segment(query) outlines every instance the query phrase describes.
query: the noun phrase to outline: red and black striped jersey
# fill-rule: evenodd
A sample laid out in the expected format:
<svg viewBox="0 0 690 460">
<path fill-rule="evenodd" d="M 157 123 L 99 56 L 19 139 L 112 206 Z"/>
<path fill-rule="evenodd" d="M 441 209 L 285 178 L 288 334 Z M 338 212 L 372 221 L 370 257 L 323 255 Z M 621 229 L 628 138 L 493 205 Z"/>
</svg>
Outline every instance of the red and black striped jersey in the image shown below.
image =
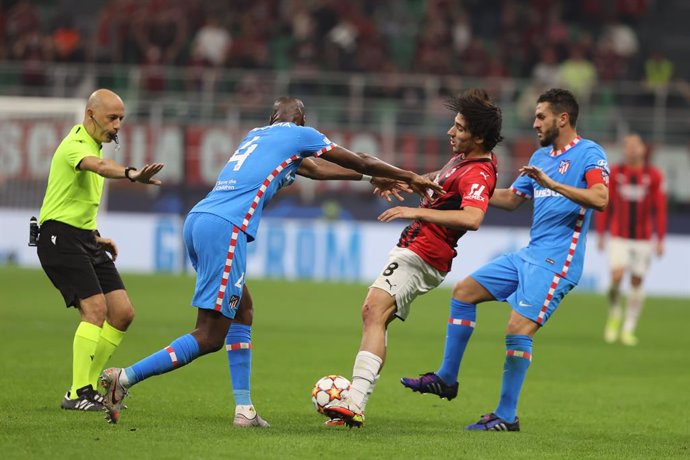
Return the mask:
<svg viewBox="0 0 690 460">
<path fill-rule="evenodd" d="M 596 225 L 598 233 L 603 234 L 607 229 L 613 237 L 642 240 L 651 240 L 653 229 L 660 241 L 664 238 L 667 226 L 666 217 L 666 200 L 663 175 L 660 171 L 652 166 L 636 168 L 620 164 L 610 168 L 609 202 L 605 211 L 597 213 Z"/>
<path fill-rule="evenodd" d="M 436 181 L 444 188 L 446 193 L 433 199 L 427 197 L 422 200 L 420 207 L 442 210 L 460 210 L 467 206 L 481 208 L 485 213 L 496 185 L 497 166 L 495 157 L 492 153 L 492 158 L 472 159 L 465 159 L 463 155 L 456 155 L 439 171 Z M 418 220 L 415 220 L 403 230 L 398 243 L 399 247 L 410 249 L 432 266 L 442 272 L 450 271 L 453 259 L 457 254 L 455 249 L 458 241 L 467 231 L 457 230 Z"/>
</svg>

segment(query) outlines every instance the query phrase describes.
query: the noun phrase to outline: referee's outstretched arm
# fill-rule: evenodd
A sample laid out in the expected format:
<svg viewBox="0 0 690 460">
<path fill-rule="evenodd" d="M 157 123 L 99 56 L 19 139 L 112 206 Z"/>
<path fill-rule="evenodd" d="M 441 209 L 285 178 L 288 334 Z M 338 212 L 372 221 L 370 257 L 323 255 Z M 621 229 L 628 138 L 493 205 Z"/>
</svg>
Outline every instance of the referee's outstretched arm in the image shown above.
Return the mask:
<svg viewBox="0 0 690 460">
<path fill-rule="evenodd" d="M 151 178 L 160 171 L 165 166 L 161 163 L 154 163 L 149 165 L 145 165 L 140 171 L 135 168 L 122 166 L 111 159 L 88 156 L 83 159 L 77 166 L 78 169 L 85 171 L 91 171 L 100 175 L 106 178 L 115 179 L 119 179 L 126 178 L 133 182 L 138 182 L 146 184 L 161 185 L 161 180 Z"/>
</svg>

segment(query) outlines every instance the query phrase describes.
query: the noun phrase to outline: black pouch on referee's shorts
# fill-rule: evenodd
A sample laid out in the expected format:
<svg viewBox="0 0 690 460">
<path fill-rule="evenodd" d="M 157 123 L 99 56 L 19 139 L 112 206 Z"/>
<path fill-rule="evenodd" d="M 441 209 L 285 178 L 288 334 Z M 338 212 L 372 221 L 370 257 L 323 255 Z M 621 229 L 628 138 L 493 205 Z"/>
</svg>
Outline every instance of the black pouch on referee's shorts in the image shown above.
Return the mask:
<svg viewBox="0 0 690 460">
<path fill-rule="evenodd" d="M 37 246 L 40 233 L 40 228 L 37 220 L 35 216 L 31 216 L 29 223 L 29 239 L 28 246 L 36 247 Z"/>
</svg>

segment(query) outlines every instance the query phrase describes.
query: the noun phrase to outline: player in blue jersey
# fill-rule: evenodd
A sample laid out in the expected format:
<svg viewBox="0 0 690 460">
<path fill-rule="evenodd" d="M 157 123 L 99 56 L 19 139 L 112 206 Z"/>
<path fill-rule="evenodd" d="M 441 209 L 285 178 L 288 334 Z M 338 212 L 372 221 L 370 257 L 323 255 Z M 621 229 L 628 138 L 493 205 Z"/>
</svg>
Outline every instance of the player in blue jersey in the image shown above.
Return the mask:
<svg viewBox="0 0 690 460">
<path fill-rule="evenodd" d="M 516 414 L 519 393 L 532 358 L 532 342 L 534 334 L 544 325 L 567 293 L 576 286 L 582 274 L 587 234 L 593 209 L 603 210 L 608 202 L 608 167 L 606 155 L 598 144 L 579 137 L 576 131 L 578 105 L 571 92 L 561 89 L 551 89 L 540 96 L 537 102 L 533 127 L 542 147 L 533 154 L 528 165 L 521 168 L 520 175 L 509 189 L 496 189 L 489 205 L 512 211 L 529 199 L 535 201 L 529 245 L 516 252 L 503 255 L 482 267 L 453 287 L 443 362 L 440 369 L 417 378 L 402 378 L 402 385 L 421 393 L 432 393 L 451 401 L 458 393 L 457 378 L 462 357 L 476 323 L 476 304 L 497 299 L 510 303 L 512 309 L 506 332 L 506 353 L 500 401 L 495 411 L 482 417 L 477 423 L 467 426 L 466 430 L 519 431 L 519 422 Z"/>
<path fill-rule="evenodd" d="M 442 188 L 425 177 L 395 167 L 365 153 L 354 153 L 333 143 L 319 131 L 305 126 L 304 105 L 298 98 L 282 97 L 275 101 L 269 125 L 253 129 L 247 134 L 221 171 L 212 191 L 190 211 L 184 225 L 183 234 L 188 255 L 197 273 L 192 305 L 198 308 L 195 330 L 173 341 L 170 345 L 127 368 L 109 368 L 101 373 L 101 382 L 106 391 L 105 402 L 109 422 L 118 422 L 120 407 L 129 387 L 151 376 L 165 373 L 185 365 L 200 356 L 221 349 L 241 300 L 245 282 L 246 244 L 255 238 L 263 208 L 279 189 L 292 183 L 295 173 L 318 177 L 359 179 L 364 175 L 380 176 L 405 182 L 415 192 L 425 194 L 429 191 L 440 192 Z M 244 418 L 252 419 L 255 426 L 266 425 L 252 409 Z M 318 157 L 336 164 L 331 167 L 318 162 L 312 157 Z"/>
</svg>

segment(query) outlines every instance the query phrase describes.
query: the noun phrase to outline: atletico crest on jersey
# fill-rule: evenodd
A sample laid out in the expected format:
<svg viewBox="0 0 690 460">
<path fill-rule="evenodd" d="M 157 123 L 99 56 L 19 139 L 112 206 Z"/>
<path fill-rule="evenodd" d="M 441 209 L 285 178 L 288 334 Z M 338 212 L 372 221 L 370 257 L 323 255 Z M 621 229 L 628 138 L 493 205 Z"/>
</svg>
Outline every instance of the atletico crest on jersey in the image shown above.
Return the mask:
<svg viewBox="0 0 690 460">
<path fill-rule="evenodd" d="M 571 163 L 570 160 L 561 160 L 558 168 L 558 172 L 561 174 L 565 174 L 569 168 Z"/>
</svg>

